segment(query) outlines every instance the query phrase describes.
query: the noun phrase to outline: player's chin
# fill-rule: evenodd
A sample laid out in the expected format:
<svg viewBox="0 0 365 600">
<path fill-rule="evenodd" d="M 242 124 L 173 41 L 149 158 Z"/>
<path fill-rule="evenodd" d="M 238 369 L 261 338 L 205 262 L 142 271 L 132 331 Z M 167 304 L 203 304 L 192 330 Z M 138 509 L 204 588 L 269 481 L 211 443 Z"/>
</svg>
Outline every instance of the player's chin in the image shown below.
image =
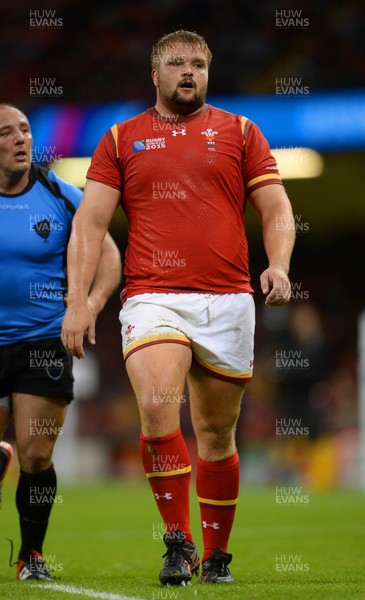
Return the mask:
<svg viewBox="0 0 365 600">
<path fill-rule="evenodd" d="M 184 89 L 186 90 L 181 89 L 177 90 L 176 94 L 175 94 L 173 99 L 177 102 L 184 104 L 185 105 L 202 106 L 206 97 L 197 93 L 196 89 L 191 89 Z"/>
<path fill-rule="evenodd" d="M 186 105 L 190 105 L 194 106 L 198 104 L 198 99 L 196 94 L 180 94 L 180 92 L 177 96 L 176 100 L 180 103 Z"/>
<path fill-rule="evenodd" d="M 16 175 L 22 175 L 28 172 L 30 168 L 31 164 L 31 161 L 27 160 L 20 162 L 19 163 L 12 166 L 12 172 Z"/>
</svg>

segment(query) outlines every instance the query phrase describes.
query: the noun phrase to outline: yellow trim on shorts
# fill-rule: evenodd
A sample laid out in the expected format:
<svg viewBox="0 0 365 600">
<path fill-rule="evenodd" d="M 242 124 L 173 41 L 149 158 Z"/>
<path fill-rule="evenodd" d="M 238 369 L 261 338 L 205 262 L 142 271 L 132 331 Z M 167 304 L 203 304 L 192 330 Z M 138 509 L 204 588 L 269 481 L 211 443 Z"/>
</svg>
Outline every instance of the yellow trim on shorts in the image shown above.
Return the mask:
<svg viewBox="0 0 365 600">
<path fill-rule="evenodd" d="M 214 373 L 215 373 L 229 377 L 236 377 L 237 379 L 242 378 L 247 378 L 252 377 L 253 370 L 243 372 L 224 369 L 214 366 L 200 359 L 194 354 L 194 358 L 196 362 Z"/>
<path fill-rule="evenodd" d="M 215 500 L 198 497 L 198 501 L 201 503 L 212 505 L 223 506 L 232 506 L 237 504 L 238 500 L 238 498 L 231 500 Z"/>
<path fill-rule="evenodd" d="M 179 475 L 191 472 L 191 465 L 187 465 L 189 466 L 183 468 L 169 471 L 158 471 L 146 473 L 146 477 L 148 478 L 157 477 L 165 477 L 170 476 Z"/>
<path fill-rule="evenodd" d="M 168 334 L 164 334 L 156 335 L 149 336 L 136 341 L 130 344 L 125 348 L 124 352 L 124 356 L 126 359 L 128 355 L 141 347 L 146 346 L 158 342 L 169 342 L 184 343 L 189 346 L 191 345 L 189 339 L 184 335 L 172 334 Z"/>
</svg>

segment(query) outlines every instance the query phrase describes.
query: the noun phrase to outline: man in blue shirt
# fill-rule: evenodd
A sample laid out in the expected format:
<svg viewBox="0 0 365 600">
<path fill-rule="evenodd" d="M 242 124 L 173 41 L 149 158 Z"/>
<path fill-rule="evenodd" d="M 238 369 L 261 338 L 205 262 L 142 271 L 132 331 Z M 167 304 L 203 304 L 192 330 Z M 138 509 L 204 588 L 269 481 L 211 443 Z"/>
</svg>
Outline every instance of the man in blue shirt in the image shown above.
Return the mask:
<svg viewBox="0 0 365 600">
<path fill-rule="evenodd" d="M 60 339 L 61 326 L 66 306 L 66 251 L 74 214 L 80 204 L 82 193 L 79 189 L 61 180 L 49 169 L 32 163 L 32 136 L 28 118 L 19 110 L 10 104 L 0 104 L 0 220 L 1 226 L 0 291 L 0 440 L 3 434 L 12 409 L 20 469 L 20 475 L 16 495 L 16 504 L 20 519 L 21 546 L 18 557 L 17 579 L 52 579 L 42 556 L 42 547 L 53 502 L 56 496 L 56 476 L 52 460 L 53 449 L 58 435 L 62 430 L 68 404 L 73 398 L 72 358 L 65 350 Z M 96 318 L 119 283 L 121 274 L 120 253 L 108 233 L 104 239 L 97 272 L 88 296 L 89 306 Z M 4 442 L 0 447 L 0 484 L 11 457 L 11 447 Z M 89 342 L 95 344 L 95 330 L 89 330 Z"/>
</svg>

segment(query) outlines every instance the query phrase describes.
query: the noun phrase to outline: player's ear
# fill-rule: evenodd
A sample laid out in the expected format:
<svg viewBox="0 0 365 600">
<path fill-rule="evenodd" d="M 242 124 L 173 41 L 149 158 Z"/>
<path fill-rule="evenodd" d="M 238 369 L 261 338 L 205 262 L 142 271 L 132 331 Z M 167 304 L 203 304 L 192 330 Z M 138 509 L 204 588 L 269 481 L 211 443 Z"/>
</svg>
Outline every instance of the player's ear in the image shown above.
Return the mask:
<svg viewBox="0 0 365 600">
<path fill-rule="evenodd" d="M 158 73 L 156 69 L 153 69 L 151 73 L 151 76 L 155 87 L 158 87 Z"/>
</svg>

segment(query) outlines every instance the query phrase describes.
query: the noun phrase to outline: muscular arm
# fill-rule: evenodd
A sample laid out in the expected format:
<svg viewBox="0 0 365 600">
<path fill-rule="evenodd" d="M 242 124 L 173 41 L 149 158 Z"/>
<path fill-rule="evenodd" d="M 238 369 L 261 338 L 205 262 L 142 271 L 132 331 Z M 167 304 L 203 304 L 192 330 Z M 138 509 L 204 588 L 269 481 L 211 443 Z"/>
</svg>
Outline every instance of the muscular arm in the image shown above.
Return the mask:
<svg viewBox="0 0 365 600">
<path fill-rule="evenodd" d="M 282 186 L 274 184 L 262 187 L 252 192 L 249 196 L 249 200 L 262 222 L 264 246 L 270 266 L 262 273 L 260 279 L 262 291 L 266 296 L 266 306 L 278 306 L 286 303 L 290 300 L 291 292 L 290 282 L 288 276 L 291 256 L 295 239 L 295 225 L 290 202 Z"/>
<path fill-rule="evenodd" d="M 100 278 L 100 270 L 105 263 L 105 257 L 101 256 L 102 245 L 110 222 L 119 202 L 120 191 L 93 180 L 87 180 L 82 201 L 74 217 L 67 255 L 68 273 L 68 293 L 67 308 L 62 327 L 62 341 L 66 349 L 73 355 L 79 358 L 84 357 L 83 338 L 87 333 L 90 343 L 95 343 L 95 317 L 88 301 L 89 292 L 95 277 L 95 284 Z M 96 270 L 101 259 L 100 269 Z"/>
<path fill-rule="evenodd" d="M 115 290 L 120 282 L 122 269 L 120 253 L 114 241 L 108 232 L 105 237 L 102 244 L 100 258 L 88 297 L 88 303 L 96 319 L 97 316 L 104 307 L 108 299 Z"/>
</svg>

